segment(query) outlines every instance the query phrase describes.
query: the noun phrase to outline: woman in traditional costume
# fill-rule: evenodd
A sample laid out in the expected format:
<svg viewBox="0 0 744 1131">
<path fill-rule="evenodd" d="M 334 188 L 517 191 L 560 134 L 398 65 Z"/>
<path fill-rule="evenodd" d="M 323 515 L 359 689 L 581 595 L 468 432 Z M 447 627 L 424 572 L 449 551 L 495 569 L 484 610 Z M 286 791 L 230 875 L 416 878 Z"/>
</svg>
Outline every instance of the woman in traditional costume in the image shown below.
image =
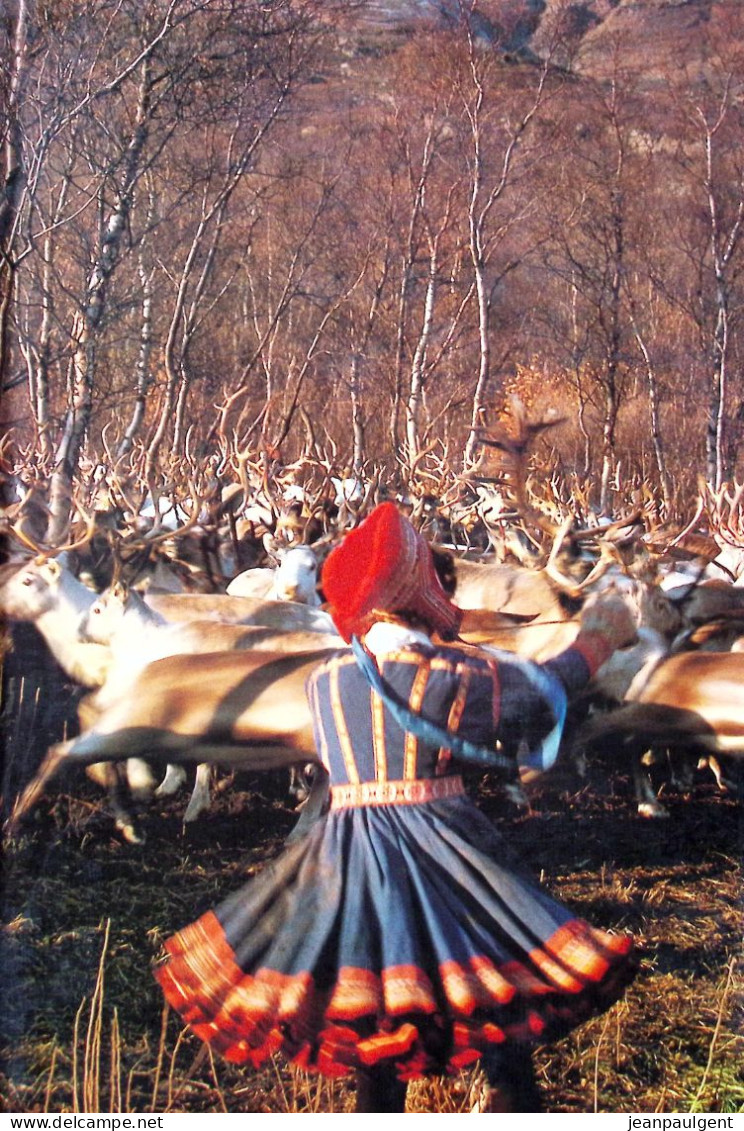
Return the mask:
<svg viewBox="0 0 744 1131">
<path fill-rule="evenodd" d="M 636 624 L 619 596 L 590 605 L 573 646 L 542 666 L 464 646 L 431 641 L 455 641 L 461 617 L 439 580 L 428 545 L 392 503 L 382 504 L 328 556 L 321 580 L 338 632 L 353 645 L 321 664 L 307 682 L 318 755 L 330 778 L 330 808 L 325 816 L 244 887 L 169 940 L 156 974 L 167 999 L 196 1034 L 229 1060 L 257 1067 L 276 1053 L 328 1076 L 356 1073 L 357 1111 L 404 1111 L 407 1081 L 423 1076 L 455 1072 L 481 1061 L 491 1090 L 483 1111 L 541 1111 L 531 1060 L 533 1046 L 554 1040 L 616 1001 L 635 972 L 631 940 L 625 934 L 604 932 L 577 918 L 521 870 L 497 829 L 466 796 L 459 770 L 465 762 L 517 775 L 517 759 L 505 754 L 526 738 L 535 762 L 549 763 L 557 748 L 567 698 L 582 688 L 613 650 L 633 640 Z"/>
</svg>

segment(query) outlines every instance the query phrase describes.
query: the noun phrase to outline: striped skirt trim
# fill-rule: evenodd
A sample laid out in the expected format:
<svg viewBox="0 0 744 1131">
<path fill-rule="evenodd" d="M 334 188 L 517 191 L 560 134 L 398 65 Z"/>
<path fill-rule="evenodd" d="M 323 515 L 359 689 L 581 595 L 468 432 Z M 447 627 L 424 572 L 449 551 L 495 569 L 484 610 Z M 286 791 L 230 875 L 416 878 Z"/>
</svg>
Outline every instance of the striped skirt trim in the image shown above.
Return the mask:
<svg viewBox="0 0 744 1131">
<path fill-rule="evenodd" d="M 363 1066 L 392 1061 L 401 1080 L 433 1072 L 456 1071 L 475 1061 L 488 1047 L 505 1041 L 536 1042 L 560 1035 L 615 1001 L 634 974 L 631 938 L 598 931 L 582 920 L 571 920 L 530 953 L 526 962 L 511 961 L 497 968 L 487 957 L 473 957 L 466 967 L 449 961 L 438 969 L 439 984 L 435 989 L 427 972 L 414 966 L 394 967 L 378 972 L 341 966 L 331 987 L 319 989 L 310 973 L 288 974 L 265 968 L 248 975 L 239 966 L 214 913 L 210 911 L 167 942 L 165 960 L 154 972 L 168 1001 L 194 1032 L 230 1061 L 257 1066 L 279 1051 L 302 1066 L 329 1075 L 342 1075 Z"/>
</svg>

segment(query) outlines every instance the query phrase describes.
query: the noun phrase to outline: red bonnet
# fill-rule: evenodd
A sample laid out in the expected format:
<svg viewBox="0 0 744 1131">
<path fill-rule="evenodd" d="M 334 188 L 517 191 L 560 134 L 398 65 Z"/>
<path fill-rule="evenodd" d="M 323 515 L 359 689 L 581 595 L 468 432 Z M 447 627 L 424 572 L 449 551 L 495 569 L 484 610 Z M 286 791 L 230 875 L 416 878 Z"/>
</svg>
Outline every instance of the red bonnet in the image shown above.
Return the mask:
<svg viewBox="0 0 744 1131">
<path fill-rule="evenodd" d="M 349 532 L 327 558 L 322 573 L 322 587 L 329 605 L 329 611 L 340 634 L 349 642 L 352 636 L 366 633 L 381 612 L 415 615 L 431 629 L 447 639 L 457 635 L 462 613 L 448 598 L 436 573 L 431 552 L 426 541 L 391 502 L 378 505 L 357 528 Z"/>
</svg>

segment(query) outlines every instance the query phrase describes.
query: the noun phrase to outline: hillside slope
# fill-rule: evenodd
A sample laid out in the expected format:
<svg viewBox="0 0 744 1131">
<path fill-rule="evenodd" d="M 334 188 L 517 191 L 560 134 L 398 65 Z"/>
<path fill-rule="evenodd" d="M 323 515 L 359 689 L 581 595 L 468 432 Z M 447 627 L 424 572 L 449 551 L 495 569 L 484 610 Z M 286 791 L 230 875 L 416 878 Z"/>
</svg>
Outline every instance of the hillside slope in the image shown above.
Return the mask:
<svg viewBox="0 0 744 1131">
<path fill-rule="evenodd" d="M 473 8 L 472 29 L 478 40 L 501 52 L 507 58 L 535 61 L 549 57 L 562 68 L 596 78 L 608 78 L 620 62 L 625 72 L 635 74 L 640 85 L 697 81 L 706 71 L 706 61 L 719 40 L 730 50 L 733 44 L 744 44 L 744 6 L 740 0 L 529 0 L 482 0 L 474 5 L 456 0 L 368 0 L 355 6 L 338 26 L 339 46 L 345 58 L 375 57 L 393 50 L 414 37 L 456 28 L 464 10 Z"/>
</svg>

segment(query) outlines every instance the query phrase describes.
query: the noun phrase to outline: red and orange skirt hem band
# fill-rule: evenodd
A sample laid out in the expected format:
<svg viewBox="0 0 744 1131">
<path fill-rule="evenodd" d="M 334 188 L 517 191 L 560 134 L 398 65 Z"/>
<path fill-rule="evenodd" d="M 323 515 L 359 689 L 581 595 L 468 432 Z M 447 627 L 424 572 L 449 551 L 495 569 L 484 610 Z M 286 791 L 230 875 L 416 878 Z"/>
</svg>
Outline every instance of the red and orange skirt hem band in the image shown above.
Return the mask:
<svg viewBox="0 0 744 1131">
<path fill-rule="evenodd" d="M 425 971 L 414 966 L 399 966 L 375 972 L 348 966 L 338 968 L 332 987 L 320 989 L 309 972 L 288 974 L 262 967 L 250 975 L 241 969 L 216 915 L 210 911 L 167 941 L 165 961 L 154 970 L 166 998 L 194 1033 L 230 1062 L 258 1067 L 277 1052 L 306 1069 L 335 1077 L 381 1063 L 393 1064 L 400 1079 L 407 1080 L 434 1073 L 454 1073 L 476 1062 L 489 1048 L 507 1041 L 533 1045 L 559 1036 L 606 1008 L 618 998 L 635 973 L 630 936 L 604 932 L 579 919 L 568 920 L 522 962 L 512 960 L 498 967 L 487 957 L 471 956 L 467 968 L 453 961 L 440 964 L 437 990 Z"/>
</svg>

